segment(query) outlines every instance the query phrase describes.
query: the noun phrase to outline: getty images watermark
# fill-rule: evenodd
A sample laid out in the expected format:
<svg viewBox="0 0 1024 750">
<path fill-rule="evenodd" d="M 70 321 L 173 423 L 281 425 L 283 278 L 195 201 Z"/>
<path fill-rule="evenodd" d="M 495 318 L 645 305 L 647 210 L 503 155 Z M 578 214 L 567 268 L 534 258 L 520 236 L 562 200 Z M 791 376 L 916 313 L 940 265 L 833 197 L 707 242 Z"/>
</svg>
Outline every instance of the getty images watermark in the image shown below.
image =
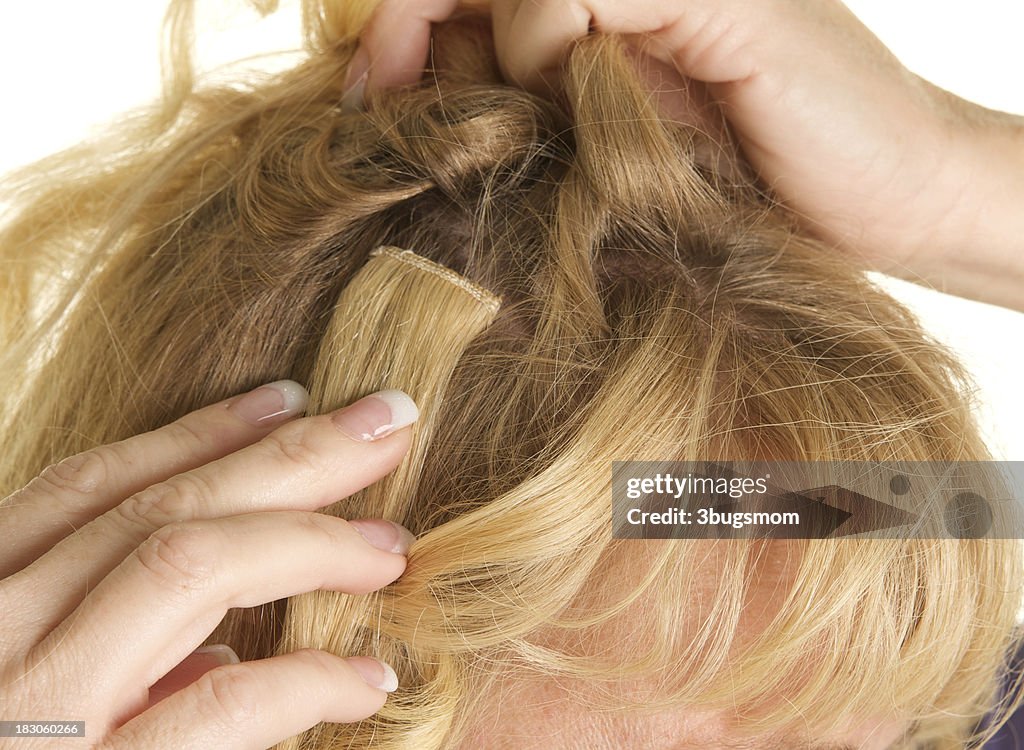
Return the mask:
<svg viewBox="0 0 1024 750">
<path fill-rule="evenodd" d="M 705 538 L 844 538 L 1001 539 L 1024 538 L 1024 462 L 835 462 L 745 461 L 694 462 L 613 461 L 613 535 L 617 538 Z"/>
</svg>

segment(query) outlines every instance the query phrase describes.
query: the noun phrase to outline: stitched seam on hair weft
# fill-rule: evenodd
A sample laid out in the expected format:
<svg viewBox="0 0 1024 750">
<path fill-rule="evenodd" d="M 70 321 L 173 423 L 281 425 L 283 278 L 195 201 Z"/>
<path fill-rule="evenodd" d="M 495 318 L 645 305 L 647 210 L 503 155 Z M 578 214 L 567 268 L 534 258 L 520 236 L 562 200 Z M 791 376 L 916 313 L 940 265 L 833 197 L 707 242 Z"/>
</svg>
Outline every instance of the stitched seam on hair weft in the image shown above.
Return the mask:
<svg viewBox="0 0 1024 750">
<path fill-rule="evenodd" d="M 492 314 L 497 313 L 500 307 L 500 299 L 487 290 L 452 270 L 429 259 L 417 254 L 413 251 L 392 246 L 382 246 L 371 251 L 370 256 L 385 255 L 392 257 L 401 262 L 411 265 L 440 277 L 448 281 L 467 292 L 488 309 Z"/>
</svg>

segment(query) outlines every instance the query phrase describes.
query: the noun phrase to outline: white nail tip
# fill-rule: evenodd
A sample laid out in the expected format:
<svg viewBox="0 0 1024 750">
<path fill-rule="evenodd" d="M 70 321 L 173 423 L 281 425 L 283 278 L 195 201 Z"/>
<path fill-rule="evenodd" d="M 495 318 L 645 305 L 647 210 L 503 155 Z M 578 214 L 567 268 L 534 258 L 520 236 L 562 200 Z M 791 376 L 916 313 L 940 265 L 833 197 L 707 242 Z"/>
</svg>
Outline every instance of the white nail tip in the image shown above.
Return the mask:
<svg viewBox="0 0 1024 750">
<path fill-rule="evenodd" d="M 378 687 L 386 692 L 394 692 L 398 687 L 398 679 L 396 674 L 392 667 L 383 661 L 378 660 L 383 669 L 383 676 Z"/>
<path fill-rule="evenodd" d="M 285 379 L 266 384 L 266 386 L 277 390 L 282 396 L 284 400 L 284 405 L 283 412 L 292 413 L 297 413 L 305 410 L 308 404 L 309 399 L 309 395 L 306 389 L 296 381 Z"/>
<path fill-rule="evenodd" d="M 223 664 L 236 664 L 240 663 L 240 659 L 231 647 L 225 644 L 215 644 L 213 645 L 200 647 L 195 649 L 194 653 L 199 654 L 212 654 Z"/>
<path fill-rule="evenodd" d="M 388 389 L 377 392 L 373 395 L 387 404 L 391 412 L 391 423 L 377 430 L 375 435 L 384 431 L 388 432 L 402 428 L 415 422 L 419 415 L 419 410 L 412 398 L 403 391 L 396 389 Z"/>
</svg>

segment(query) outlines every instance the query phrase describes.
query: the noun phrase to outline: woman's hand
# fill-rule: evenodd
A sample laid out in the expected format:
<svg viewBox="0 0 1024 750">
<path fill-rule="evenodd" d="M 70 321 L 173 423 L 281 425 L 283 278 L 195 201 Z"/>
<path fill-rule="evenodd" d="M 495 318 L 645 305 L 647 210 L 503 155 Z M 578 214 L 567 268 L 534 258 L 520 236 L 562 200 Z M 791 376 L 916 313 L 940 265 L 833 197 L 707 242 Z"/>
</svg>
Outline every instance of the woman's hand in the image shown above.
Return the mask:
<svg viewBox="0 0 1024 750">
<path fill-rule="evenodd" d="M 0 719 L 32 721 L 84 720 L 88 748 L 250 748 L 270 746 L 321 721 L 351 722 L 377 712 L 398 683 L 391 668 L 368 656 L 342 658 L 313 648 L 242 664 L 224 645 L 194 653 L 232 607 L 250 607 L 320 588 L 359 595 L 383 587 L 402 575 L 412 535 L 402 527 L 382 519 L 344 520 L 314 511 L 369 485 L 395 468 L 407 450 L 417 406 L 401 391 L 382 391 L 331 414 L 292 420 L 306 408 L 308 395 L 297 382 L 281 381 L 194 412 L 163 428 L 71 457 L 51 467 L 0 506 L 4 542 L 0 550 Z"/>
<path fill-rule="evenodd" d="M 722 107 L 747 159 L 763 180 L 818 236 L 865 258 L 874 268 L 907 278 L 930 281 L 958 294 L 1010 306 L 1024 306 L 1024 254 L 1019 246 L 1024 224 L 1024 120 L 979 107 L 945 92 L 909 72 L 839 0 L 493 0 L 490 5 L 498 58 L 507 79 L 541 94 L 557 83 L 554 73 L 568 45 L 591 30 L 624 34 L 646 54 L 675 72 L 679 88 L 687 78 L 701 83 Z M 426 63 L 431 22 L 446 19 L 460 4 L 455 0 L 382 0 L 362 38 L 362 49 L 353 65 L 353 84 L 368 70 L 362 82 L 369 89 L 417 81 Z"/>
</svg>

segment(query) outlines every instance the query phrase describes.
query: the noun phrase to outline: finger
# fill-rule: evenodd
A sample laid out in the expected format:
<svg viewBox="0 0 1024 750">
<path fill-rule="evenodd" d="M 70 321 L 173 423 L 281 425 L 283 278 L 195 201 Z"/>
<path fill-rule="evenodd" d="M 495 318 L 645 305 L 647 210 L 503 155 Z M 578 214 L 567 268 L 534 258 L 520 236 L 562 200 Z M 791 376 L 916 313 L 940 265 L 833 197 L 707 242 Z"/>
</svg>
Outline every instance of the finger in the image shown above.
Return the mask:
<svg viewBox="0 0 1024 750">
<path fill-rule="evenodd" d="M 546 0 L 535 2 L 496 2 L 492 11 L 493 34 L 499 66 L 506 80 L 535 93 L 546 95 L 551 93 L 555 84 L 554 72 L 559 66 L 566 48 L 576 39 L 588 35 L 591 22 L 591 13 L 577 2 L 552 2 Z"/>
<path fill-rule="evenodd" d="M 309 397 L 302 386 L 289 379 L 262 386 L 248 393 L 196 410 L 161 428 L 75 455 L 49 467 L 23 489 L 6 499 L 0 507 L 0 521 L 19 533 L 7 535 L 0 551 L 0 580 L 23 569 L 69 534 L 105 512 L 131 494 L 170 477 L 228 454 L 260 439 L 277 426 L 305 410 Z"/>
<path fill-rule="evenodd" d="M 88 698 L 94 709 L 120 715 L 134 703 L 140 686 L 150 686 L 181 662 L 208 637 L 230 608 L 253 606 L 319 589 L 357 594 L 371 592 L 392 582 L 404 571 L 411 536 L 400 527 L 380 519 L 352 522 L 321 513 L 281 511 L 240 515 L 217 520 L 177 523 L 161 528 L 99 584 L 80 606 L 26 657 L 31 667 L 48 659 L 73 664 L 84 683 L 67 687 Z M 373 545 L 359 528 L 391 532 L 384 549 Z"/>
<path fill-rule="evenodd" d="M 536 0 L 531 2 L 495 3 L 492 12 L 495 47 L 500 67 L 506 80 L 539 94 L 549 94 L 555 81 L 554 73 L 560 65 L 564 52 L 574 40 L 588 35 L 593 14 L 583 2 L 558 0 Z"/>
<path fill-rule="evenodd" d="M 65 539 L 30 566 L 0 583 L 0 591 L 10 601 L 25 602 L 17 614 L 21 620 L 17 635 L 23 642 L 34 643 L 60 623 L 96 585 L 159 527 L 178 521 L 209 519 L 256 511 L 320 509 L 369 485 L 394 469 L 408 449 L 411 437 L 406 427 L 419 416 L 414 401 L 400 390 L 384 390 L 337 411 L 289 422 L 250 446 L 141 490 Z"/>
<path fill-rule="evenodd" d="M 197 649 L 149 688 L 149 702 L 147 707 L 154 705 L 158 702 L 193 683 L 205 673 L 219 666 L 241 662 L 234 650 L 223 643 Z"/>
<path fill-rule="evenodd" d="M 321 722 L 353 722 L 369 717 L 383 706 L 387 697 L 386 691 L 373 685 L 382 685 L 390 691 L 398 686 L 392 669 L 369 657 L 341 658 L 329 653 L 312 649 L 303 649 L 292 653 L 261 660 L 219 667 L 205 673 L 194 683 L 132 719 L 116 730 L 101 746 L 106 750 L 161 750 L 172 747 L 188 750 L 204 750 L 212 747 L 227 750 L 270 747 Z"/>
<path fill-rule="evenodd" d="M 368 70 L 366 89 L 371 90 L 413 83 L 420 79 L 428 63 L 431 34 L 431 23 L 445 20 L 453 13 L 459 0 L 383 0 L 375 11 L 360 40 L 360 44 Z"/>
<path fill-rule="evenodd" d="M 666 61 L 673 61 L 666 49 L 666 40 L 674 35 L 674 30 L 684 13 L 679 4 L 653 0 L 639 0 L 626 4 L 612 0 L 535 0 L 514 2 L 506 0 L 494 4 L 492 13 L 496 50 L 501 68 L 506 79 L 538 94 L 549 94 L 558 84 L 557 74 L 566 52 L 575 40 L 586 36 L 591 30 L 641 37 L 643 51 Z"/>
</svg>

